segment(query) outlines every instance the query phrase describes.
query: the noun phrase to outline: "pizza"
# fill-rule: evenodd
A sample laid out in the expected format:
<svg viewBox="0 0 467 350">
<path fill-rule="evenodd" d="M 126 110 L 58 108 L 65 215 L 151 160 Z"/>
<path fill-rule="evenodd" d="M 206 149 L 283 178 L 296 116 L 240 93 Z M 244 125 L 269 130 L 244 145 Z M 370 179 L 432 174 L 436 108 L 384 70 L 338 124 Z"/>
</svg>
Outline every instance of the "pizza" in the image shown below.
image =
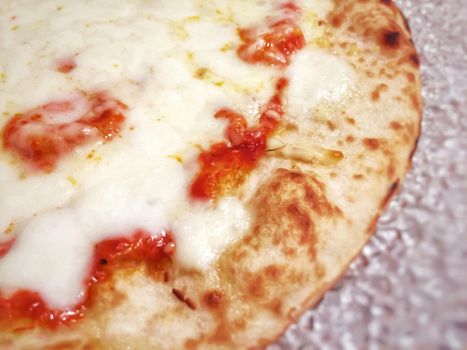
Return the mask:
<svg viewBox="0 0 467 350">
<path fill-rule="evenodd" d="M 420 130 L 422 104 L 420 94 L 419 62 L 407 22 L 392 0 L 253 0 L 170 1 L 166 0 L 113 1 L 3 0 L 0 5 L 0 341 L 1 349 L 241 349 L 265 347 L 275 339 L 341 277 L 373 233 L 377 219 L 398 189 L 410 165 Z"/>
</svg>

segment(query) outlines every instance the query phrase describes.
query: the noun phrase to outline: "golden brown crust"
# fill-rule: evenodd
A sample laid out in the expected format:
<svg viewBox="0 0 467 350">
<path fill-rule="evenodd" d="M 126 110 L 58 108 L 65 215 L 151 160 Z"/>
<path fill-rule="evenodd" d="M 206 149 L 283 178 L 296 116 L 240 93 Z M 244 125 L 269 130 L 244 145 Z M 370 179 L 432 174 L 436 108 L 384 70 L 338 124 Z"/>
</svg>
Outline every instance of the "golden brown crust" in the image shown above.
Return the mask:
<svg viewBox="0 0 467 350">
<path fill-rule="evenodd" d="M 214 270 L 203 273 L 183 270 L 174 265 L 166 266 L 159 275 L 152 274 L 144 267 L 136 265 L 117 272 L 113 279 L 99 288 L 98 301 L 82 323 L 56 331 L 34 330 L 26 332 L 0 334 L 1 349 L 124 349 L 231 349 L 264 347 L 279 335 L 309 307 L 318 302 L 324 293 L 339 279 L 370 237 L 379 216 L 399 188 L 415 150 L 420 129 L 422 103 L 420 93 L 419 62 L 406 20 L 391 0 L 334 0 L 334 10 L 321 22 L 330 45 L 324 49 L 348 61 L 359 73 L 359 92 L 345 104 L 335 106 L 319 105 L 307 120 L 294 127 L 289 136 L 291 141 L 320 144 L 343 153 L 343 159 L 332 165 L 309 164 L 302 160 L 268 158 L 258 171 L 261 181 L 248 203 L 253 215 L 252 230 L 223 254 Z M 327 122 L 321 122 L 323 114 Z"/>
<path fill-rule="evenodd" d="M 391 57 L 397 56 L 401 61 L 399 62 L 409 63 L 417 67 L 419 66 L 419 60 L 410 35 L 410 29 L 408 23 L 392 0 L 381 0 L 378 5 L 375 1 L 340 1 L 335 1 L 336 6 L 329 16 L 329 21 L 332 26 L 354 33 L 368 43 L 371 42 L 379 48 L 381 53 L 386 56 Z"/>
</svg>

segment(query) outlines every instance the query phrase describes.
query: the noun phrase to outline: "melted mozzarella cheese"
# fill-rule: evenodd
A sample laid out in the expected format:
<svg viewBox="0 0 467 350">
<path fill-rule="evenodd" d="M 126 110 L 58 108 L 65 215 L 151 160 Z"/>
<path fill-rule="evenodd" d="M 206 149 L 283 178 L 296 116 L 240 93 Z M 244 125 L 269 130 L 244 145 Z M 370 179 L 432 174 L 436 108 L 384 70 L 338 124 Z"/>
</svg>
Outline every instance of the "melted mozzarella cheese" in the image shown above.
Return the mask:
<svg viewBox="0 0 467 350">
<path fill-rule="evenodd" d="M 293 116 L 298 117 L 303 116 L 308 117 L 312 109 L 322 102 L 338 103 L 349 93 L 356 82 L 357 77 L 353 68 L 350 64 L 338 57 L 320 51 L 312 48 L 305 48 L 296 54 L 292 63 L 288 68 L 286 74 L 290 83 L 290 88 L 286 91 L 286 96 L 288 104 L 288 113 Z"/>
<path fill-rule="evenodd" d="M 202 270 L 214 262 L 225 246 L 239 238 L 242 232 L 246 231 L 250 223 L 250 219 L 247 211 L 238 199 L 232 198 L 227 198 L 220 201 L 219 205 L 214 209 L 207 210 L 201 206 L 197 206 L 191 209 L 190 213 L 174 220 L 173 225 L 175 237 L 179 244 L 177 245 L 176 256 L 182 262 L 185 267 Z M 190 240 L 182 239 L 189 236 Z"/>
<path fill-rule="evenodd" d="M 84 291 L 83 282 L 89 273 L 94 244 L 103 240 L 131 234 L 140 228 L 158 236 L 163 230 L 173 230 L 177 248 L 175 258 L 182 266 L 203 271 L 209 268 L 226 247 L 248 230 L 250 219 L 247 209 L 237 198 L 226 198 L 217 203 L 194 203 L 188 198 L 189 186 L 197 171 L 196 160 L 199 148 L 224 139 L 225 122 L 212 117 L 219 108 L 228 107 L 245 114 L 251 123 L 257 121 L 259 107 L 268 101 L 281 72 L 275 68 L 244 63 L 235 54 L 240 41 L 237 32 L 238 26 L 248 26 L 265 20 L 271 8 L 276 8 L 282 1 L 220 1 L 216 2 L 159 0 L 150 2 L 125 0 L 89 2 L 78 1 L 36 0 L 25 1 L 3 0 L 0 5 L 0 129 L 4 126 L 12 114 L 28 111 L 51 101 L 76 98 L 80 93 L 104 90 L 127 105 L 125 126 L 120 136 L 107 143 L 98 142 L 81 147 L 63 159 L 51 174 L 23 175 L 21 163 L 0 149 L 0 242 L 17 237 L 12 249 L 0 259 L 0 291 L 7 293 L 20 289 L 37 290 L 51 307 L 65 308 L 80 301 Z M 290 80 L 288 100 L 294 111 L 308 110 L 322 99 L 336 101 L 346 91 L 339 84 L 350 79 L 349 67 L 331 56 L 307 51 L 298 54 L 287 73 Z M 72 57 L 77 66 L 67 75 L 56 71 L 56 61 Z M 307 1 L 307 10 L 324 16 L 328 0 Z M 80 113 L 59 113 L 53 119 L 61 122 L 77 120 Z M 84 102 L 75 106 L 77 112 L 88 108 Z"/>
<path fill-rule="evenodd" d="M 240 27 L 246 28 L 247 27 L 256 25 L 261 22 L 264 18 L 265 14 L 268 14 L 269 16 L 274 15 L 277 10 L 277 2 L 273 1 L 254 1 L 254 2 L 242 0 L 238 1 L 236 0 L 232 0 L 228 2 L 227 13 L 237 20 Z"/>
</svg>

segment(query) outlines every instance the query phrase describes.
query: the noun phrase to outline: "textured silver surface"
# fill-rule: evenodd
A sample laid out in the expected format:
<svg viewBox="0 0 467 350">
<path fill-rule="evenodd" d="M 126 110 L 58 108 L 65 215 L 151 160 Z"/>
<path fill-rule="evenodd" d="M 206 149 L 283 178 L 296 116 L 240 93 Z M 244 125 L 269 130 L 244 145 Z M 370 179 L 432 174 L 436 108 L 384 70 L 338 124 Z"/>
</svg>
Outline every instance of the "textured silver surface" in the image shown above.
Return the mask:
<svg viewBox="0 0 467 350">
<path fill-rule="evenodd" d="M 292 326 L 276 345 L 270 346 L 270 350 L 287 349 L 313 350 L 318 349 L 467 349 L 467 0 L 399 0 L 399 4 L 409 20 L 422 63 L 423 94 L 425 106 L 424 111 L 423 132 L 411 171 L 406 179 L 401 194 L 392 202 L 388 211 L 380 220 L 376 234 L 344 278 L 335 289 L 327 293 L 319 306 L 305 314 L 298 324 Z"/>
</svg>

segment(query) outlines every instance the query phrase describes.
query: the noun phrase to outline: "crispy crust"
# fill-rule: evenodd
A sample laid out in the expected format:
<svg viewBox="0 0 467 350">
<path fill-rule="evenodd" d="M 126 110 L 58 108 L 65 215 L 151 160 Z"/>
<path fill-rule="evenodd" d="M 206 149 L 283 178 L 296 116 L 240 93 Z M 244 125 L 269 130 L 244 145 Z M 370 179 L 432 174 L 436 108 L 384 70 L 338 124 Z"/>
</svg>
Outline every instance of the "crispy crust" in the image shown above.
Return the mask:
<svg viewBox="0 0 467 350">
<path fill-rule="evenodd" d="M 406 20 L 391 0 L 336 0 L 334 8 L 322 25 L 330 45 L 324 49 L 345 59 L 359 72 L 360 89 L 354 98 L 339 106 L 319 105 L 309 119 L 300 122 L 289 137 L 293 141 L 323 143 L 344 153 L 344 159 L 331 167 L 270 157 L 259 168 L 255 177 L 262 179 L 253 196 L 245 196 L 254 218 L 251 231 L 224 253 L 213 270 L 203 274 L 181 269 L 172 264 L 150 272 L 144 266 L 135 265 L 117 272 L 112 280 L 100 287 L 96 303 L 83 322 L 54 331 L 35 329 L 17 333 L 3 332 L 0 336 L 0 347 L 4 349 L 121 349 L 125 348 L 144 349 L 219 349 L 262 348 L 274 340 L 308 308 L 316 304 L 327 290 L 340 278 L 371 236 L 379 216 L 397 191 L 410 165 L 420 130 L 422 104 L 420 94 L 419 62 Z M 323 124 L 317 116 L 324 114 L 329 122 Z"/>
</svg>

